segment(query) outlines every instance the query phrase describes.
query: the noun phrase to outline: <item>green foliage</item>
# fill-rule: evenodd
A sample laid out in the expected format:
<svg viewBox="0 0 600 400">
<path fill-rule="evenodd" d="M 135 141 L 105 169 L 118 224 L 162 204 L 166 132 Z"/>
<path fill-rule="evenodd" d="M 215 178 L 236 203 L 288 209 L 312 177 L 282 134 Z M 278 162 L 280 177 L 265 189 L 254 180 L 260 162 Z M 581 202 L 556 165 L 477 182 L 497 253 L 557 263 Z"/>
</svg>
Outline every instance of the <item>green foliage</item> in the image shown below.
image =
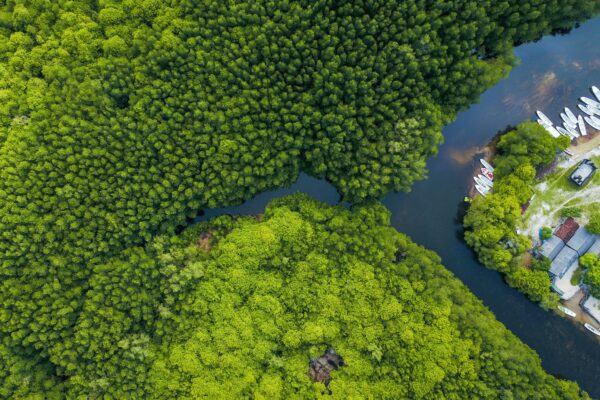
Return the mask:
<svg viewBox="0 0 600 400">
<path fill-rule="evenodd" d="M 532 264 L 532 268 L 536 270 L 546 271 L 547 272 L 550 268 L 552 262 L 548 257 L 542 256 L 542 257 L 535 259 L 533 259 Z"/>
<path fill-rule="evenodd" d="M 553 232 L 552 228 L 548 227 L 543 227 L 541 230 L 540 235 L 540 239 L 542 240 L 546 240 L 552 237 L 553 233 Z"/>
<path fill-rule="evenodd" d="M 596 212 L 591 215 L 589 220 L 587 224 L 586 225 L 586 229 L 591 233 L 596 234 L 600 234 L 600 213 Z"/>
<path fill-rule="evenodd" d="M 111 389 L 118 398 L 141 398 L 143 367 L 152 342 L 149 331 L 168 329 L 154 306 L 160 302 L 175 303 L 179 293 L 174 289 L 165 294 L 162 280 L 176 273 L 176 264 L 157 264 L 152 250 L 120 252 L 133 246 L 180 247 L 170 235 L 203 208 L 233 205 L 271 188 L 284 186 L 297 179 L 300 169 L 333 182 L 347 201 L 378 197 L 392 190 L 408 190 L 414 181 L 425 177 L 425 160 L 437 151 L 441 127 L 508 71 L 513 62 L 510 47 L 556 29 L 566 29 L 598 9 L 592 0 L 541 4 L 519 1 L 450 3 L 407 1 L 358 1 L 342 3 L 327 1 L 161 1 L 9 0 L 0 3 L 0 340 L 17 357 L 34 355 L 51 364 L 60 378 L 76 394 L 85 397 Z M 224 236 L 232 222 L 223 220 L 212 241 Z M 267 379 L 265 393 L 272 393 L 278 382 Z M 118 351 L 109 350 L 113 339 L 120 346 Z M 258 231 L 258 237 L 268 239 L 270 232 Z M 109 385 L 117 376 L 122 378 L 118 386 Z"/>
<path fill-rule="evenodd" d="M 584 276 L 583 282 L 589 286 L 590 293 L 595 297 L 600 298 L 600 261 L 599 257 L 595 254 L 588 253 L 580 258 L 580 266 L 587 269 Z"/>
<path fill-rule="evenodd" d="M 500 271 L 506 275 L 507 283 L 525 293 L 533 300 L 539 302 L 544 308 L 552 308 L 557 300 L 550 290 L 550 282 L 547 272 L 549 264 L 546 260 L 534 261 L 531 270 L 520 265 L 519 259 L 531 245 L 528 239 L 516 233 L 516 223 L 521 215 L 520 205 L 526 203 L 531 197 L 537 168 L 550 163 L 554 160 L 556 153 L 566 147 L 564 141 L 551 137 L 539 124 L 532 122 L 525 122 L 501 137 L 497 146 L 498 153 L 494 160 L 495 166 L 495 178 L 494 193 L 484 197 L 479 197 L 474 200 L 463 222 L 465 230 L 465 240 L 476 252 L 480 261 L 489 268 Z M 544 227 L 541 233 L 542 240 L 552 237 L 552 229 Z"/>
<path fill-rule="evenodd" d="M 566 207 L 561 210 L 561 217 L 567 218 L 571 217 L 572 218 L 577 218 L 581 217 L 582 213 L 582 209 L 579 207 Z"/>
</svg>

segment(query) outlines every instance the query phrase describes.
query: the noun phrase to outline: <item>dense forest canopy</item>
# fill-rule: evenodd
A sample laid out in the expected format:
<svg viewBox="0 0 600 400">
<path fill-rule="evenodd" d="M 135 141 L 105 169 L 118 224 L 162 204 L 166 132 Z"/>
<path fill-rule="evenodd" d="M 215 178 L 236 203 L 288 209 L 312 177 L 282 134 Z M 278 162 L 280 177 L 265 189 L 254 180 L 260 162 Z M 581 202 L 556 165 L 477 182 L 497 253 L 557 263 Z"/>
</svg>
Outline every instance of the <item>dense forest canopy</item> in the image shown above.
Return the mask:
<svg viewBox="0 0 600 400">
<path fill-rule="evenodd" d="M 569 399 L 588 398 L 574 383 L 559 380 L 543 372 L 538 356 L 505 328 L 457 279 L 441 266 L 438 256 L 416 245 L 389 226 L 389 212 L 379 203 L 354 208 L 328 207 L 301 194 L 273 201 L 262 217 L 233 218 L 226 216 L 188 228 L 180 236 L 158 236 L 146 246 L 130 248 L 93 270 L 89 292 L 72 339 L 64 341 L 61 368 L 37 364 L 0 355 L 0 371 L 12 372 L 0 388 L 0 396 L 28 395 L 32 398 L 145 398 L 151 399 L 232 398 L 330 398 L 493 399 Z M 345 361 L 332 375 L 328 386 L 308 378 L 309 361 L 333 348 Z"/>
<path fill-rule="evenodd" d="M 141 271 L 126 269 L 133 264 L 106 264 L 123 249 L 148 242 L 155 234 L 170 233 L 201 208 L 234 204 L 265 190 L 291 183 L 301 170 L 332 181 L 348 201 L 378 197 L 391 190 L 408 189 L 412 182 L 425 176 L 425 162 L 441 141 L 440 128 L 507 71 L 512 62 L 511 45 L 538 38 L 541 34 L 566 29 L 597 11 L 597 1 L 355 1 L 265 1 L 55 0 L 0 0 L 0 331 L 2 360 L 35 360 L 35 365 L 50 365 L 57 377 L 73 376 L 84 361 L 83 353 L 98 346 L 95 336 L 99 321 L 85 321 L 85 305 L 95 301 L 93 287 L 102 284 L 98 268 L 123 268 L 122 275 L 140 278 Z M 161 278 L 151 266 L 134 264 L 156 278 Z M 19 362 L 14 376 L 34 370 Z M 148 317 L 141 298 L 139 314 Z"/>
</svg>

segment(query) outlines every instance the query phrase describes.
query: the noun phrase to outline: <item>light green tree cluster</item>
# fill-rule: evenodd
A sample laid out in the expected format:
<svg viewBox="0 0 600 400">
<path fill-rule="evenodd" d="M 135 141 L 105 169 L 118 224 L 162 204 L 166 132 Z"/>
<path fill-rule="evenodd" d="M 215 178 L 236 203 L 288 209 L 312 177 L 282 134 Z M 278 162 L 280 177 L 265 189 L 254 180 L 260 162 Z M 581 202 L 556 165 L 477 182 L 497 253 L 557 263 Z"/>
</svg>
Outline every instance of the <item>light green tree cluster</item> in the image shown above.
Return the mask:
<svg viewBox="0 0 600 400">
<path fill-rule="evenodd" d="M 488 267 L 502 272 L 510 285 L 525 293 L 533 300 L 540 303 L 545 308 L 552 308 L 559 299 L 550 289 L 551 282 L 547 271 L 547 262 L 534 263 L 531 268 L 523 268 L 520 257 L 531 247 L 530 240 L 516 232 L 516 225 L 521 215 L 521 207 L 531 198 L 536 174 L 536 168 L 549 164 L 555 159 L 557 152 L 565 149 L 569 143 L 563 135 L 556 139 L 547 133 L 544 128 L 534 122 L 524 122 L 515 129 L 502 136 L 497 145 L 497 154 L 494 160 L 495 166 L 495 178 L 494 193 L 475 199 L 464 220 L 465 240 L 476 252 L 480 261 Z"/>
<path fill-rule="evenodd" d="M 554 378 L 543 371 L 538 356 L 507 330 L 459 281 L 440 265 L 439 257 L 412 242 L 389 226 L 389 212 L 378 203 L 352 208 L 328 207 L 301 194 L 272 201 L 261 219 L 223 217 L 191 227 L 178 236 L 158 236 L 144 248 L 134 247 L 94 269 L 86 302 L 75 329 L 75 339 L 66 343 L 63 356 L 75 355 L 67 368 L 45 363 L 7 360 L 0 355 L 4 376 L 1 394 L 7 397 L 89 399 L 145 398 L 149 399 L 242 398 L 286 399 L 299 398 L 464 399 L 468 398 L 561 399 L 590 398 L 573 383 Z M 328 386 L 308 378 L 309 360 L 322 354 L 329 347 L 342 356 L 345 364 L 333 373 Z"/>
</svg>

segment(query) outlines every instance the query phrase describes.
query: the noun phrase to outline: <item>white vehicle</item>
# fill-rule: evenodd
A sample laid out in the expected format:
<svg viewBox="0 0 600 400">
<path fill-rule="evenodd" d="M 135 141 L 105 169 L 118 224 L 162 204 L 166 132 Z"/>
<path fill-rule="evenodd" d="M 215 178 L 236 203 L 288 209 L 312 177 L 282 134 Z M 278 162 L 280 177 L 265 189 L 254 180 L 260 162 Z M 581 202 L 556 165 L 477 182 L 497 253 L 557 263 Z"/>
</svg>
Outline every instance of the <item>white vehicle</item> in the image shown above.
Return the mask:
<svg viewBox="0 0 600 400">
<path fill-rule="evenodd" d="M 478 178 L 488 186 L 493 187 L 494 184 L 493 181 L 486 176 L 482 174 L 480 174 L 479 173 Z"/>
<path fill-rule="evenodd" d="M 591 91 L 597 99 L 599 102 L 600 100 L 600 89 L 598 87 L 594 86 L 592 86 L 591 89 Z"/>
<path fill-rule="evenodd" d="M 575 137 L 579 137 L 580 135 L 580 133 L 574 128 L 566 124 L 562 124 L 569 133 L 571 135 Z"/>
<path fill-rule="evenodd" d="M 592 117 L 584 117 L 585 122 L 586 122 L 592 127 L 597 130 L 600 130 L 600 123 L 597 123 L 600 122 L 596 118 Z M 597 120 L 598 122 L 596 122 Z"/>
<path fill-rule="evenodd" d="M 596 108 L 580 104 L 578 106 L 580 110 L 590 116 L 596 115 L 600 115 L 600 109 L 596 109 Z"/>
<path fill-rule="evenodd" d="M 476 184 L 475 187 L 478 192 L 482 195 L 485 196 L 489 193 L 490 189 L 489 188 L 485 188 L 478 184 Z"/>
<path fill-rule="evenodd" d="M 567 107 L 565 108 L 565 112 L 567 116 L 573 123 L 577 123 L 577 119 L 573 112 Z"/>
<path fill-rule="evenodd" d="M 538 110 L 536 113 L 541 120 L 545 122 L 545 123 L 549 125 L 553 125 L 553 122 L 542 112 Z"/>
<path fill-rule="evenodd" d="M 580 132 L 582 136 L 586 136 L 587 135 L 587 131 L 585 125 L 585 123 L 582 116 L 580 115 L 578 115 L 578 125 Z"/>
<path fill-rule="evenodd" d="M 557 308 L 561 311 L 567 315 L 571 317 L 576 317 L 576 313 L 568 308 L 561 305 L 560 304 Z"/>
<path fill-rule="evenodd" d="M 489 185 L 487 182 L 479 177 L 483 175 L 479 175 L 475 177 L 473 177 L 473 178 L 477 185 L 481 186 L 483 188 L 491 189 L 493 185 Z"/>
<path fill-rule="evenodd" d="M 491 172 L 492 172 L 493 174 L 494 170 L 493 166 L 484 159 L 480 159 L 481 164 Z"/>
<path fill-rule="evenodd" d="M 596 108 L 600 108 L 600 102 L 594 100 L 587 97 L 581 97 L 580 100 L 587 105 Z"/>
<path fill-rule="evenodd" d="M 568 131 L 561 127 L 557 126 L 556 128 L 559 133 L 565 136 L 567 136 L 573 139 L 576 137 L 572 135 L 568 132 Z"/>
<path fill-rule="evenodd" d="M 600 336 L 600 330 L 599 330 L 590 324 L 585 322 L 584 327 L 587 329 L 591 332 L 598 336 Z"/>
</svg>

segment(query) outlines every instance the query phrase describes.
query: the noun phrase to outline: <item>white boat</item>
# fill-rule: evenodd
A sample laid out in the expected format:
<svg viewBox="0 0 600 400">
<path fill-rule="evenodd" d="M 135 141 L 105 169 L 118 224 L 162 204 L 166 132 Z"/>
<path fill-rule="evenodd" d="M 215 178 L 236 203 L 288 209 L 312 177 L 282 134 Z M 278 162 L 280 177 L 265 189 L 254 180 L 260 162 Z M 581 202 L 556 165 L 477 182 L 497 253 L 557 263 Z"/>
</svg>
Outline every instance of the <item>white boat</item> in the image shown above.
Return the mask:
<svg viewBox="0 0 600 400">
<path fill-rule="evenodd" d="M 545 122 L 545 123 L 549 125 L 553 125 L 553 122 L 542 112 L 538 110 L 536 113 L 541 120 Z"/>
<path fill-rule="evenodd" d="M 597 108 L 600 108 L 600 102 L 594 100 L 587 97 L 581 97 L 580 100 L 587 105 L 590 106 Z"/>
<path fill-rule="evenodd" d="M 563 125 L 567 125 L 573 128 L 576 128 L 577 124 L 577 122 L 573 122 L 568 118 L 564 119 L 563 120 Z M 562 115 L 564 115 L 563 113 Z"/>
<path fill-rule="evenodd" d="M 585 322 L 584 327 L 587 329 L 591 332 L 598 336 L 600 336 L 600 330 L 599 330 L 590 324 Z"/>
<path fill-rule="evenodd" d="M 597 125 L 600 125 L 600 117 L 592 116 L 588 118 Z"/>
<path fill-rule="evenodd" d="M 556 128 L 559 133 L 565 136 L 567 136 L 571 138 L 576 138 L 568 132 L 568 131 L 561 127 L 557 126 Z"/>
<path fill-rule="evenodd" d="M 584 117 L 585 122 L 586 122 L 592 127 L 597 130 L 600 130 L 600 123 L 598 123 L 593 119 L 592 118 L 594 117 Z"/>
<path fill-rule="evenodd" d="M 576 313 L 568 308 L 561 305 L 558 305 L 558 309 L 567 315 L 571 317 L 576 317 Z"/>
<path fill-rule="evenodd" d="M 569 117 L 564 113 L 560 113 L 560 116 L 564 123 L 570 124 L 574 124 L 573 123 Z"/>
<path fill-rule="evenodd" d="M 481 164 L 491 172 L 492 172 L 493 174 L 494 170 L 493 166 L 484 159 L 480 159 Z"/>
<path fill-rule="evenodd" d="M 599 102 L 600 100 L 600 89 L 598 87 L 594 86 L 592 86 L 591 89 L 591 91 L 597 99 Z"/>
<path fill-rule="evenodd" d="M 538 118 L 537 121 L 537 123 L 545 127 L 550 125 L 547 124 L 547 123 L 542 120 Z"/>
<path fill-rule="evenodd" d="M 578 122 L 577 121 L 577 119 L 573 112 L 567 107 L 565 109 L 565 113 L 570 120 L 574 123 Z"/>
<path fill-rule="evenodd" d="M 571 136 L 578 137 L 580 136 L 580 134 L 577 130 L 566 124 L 563 124 L 563 125 L 567 131 L 568 131 Z"/>
<path fill-rule="evenodd" d="M 585 125 L 585 123 L 582 116 L 580 115 L 578 115 L 578 125 L 580 132 L 582 136 L 586 136 L 587 135 L 587 131 Z"/>
<path fill-rule="evenodd" d="M 488 177 L 489 179 L 493 181 L 494 177 L 493 173 L 486 168 L 484 166 L 482 169 L 481 167 L 481 172 L 482 172 L 484 176 Z"/>
<path fill-rule="evenodd" d="M 598 114 L 600 114 L 600 110 L 585 105 L 579 104 L 578 106 L 580 110 L 587 114 L 587 115 L 592 116 Z"/>
<path fill-rule="evenodd" d="M 493 187 L 494 184 L 492 180 L 482 174 L 480 174 L 479 173 L 478 178 L 482 181 L 488 186 Z"/>
<path fill-rule="evenodd" d="M 553 126 L 546 126 L 544 127 L 549 134 L 555 138 L 557 138 L 561 135 L 560 134 Z"/>
<path fill-rule="evenodd" d="M 486 196 L 490 189 L 484 188 L 482 187 L 478 184 L 476 184 L 475 187 L 476 189 L 481 195 Z"/>
<path fill-rule="evenodd" d="M 481 175 L 477 175 L 479 176 L 474 177 L 474 181 L 475 181 L 477 185 L 481 186 L 482 188 L 491 189 L 493 185 L 489 185 L 487 182 L 480 178 Z"/>
</svg>

